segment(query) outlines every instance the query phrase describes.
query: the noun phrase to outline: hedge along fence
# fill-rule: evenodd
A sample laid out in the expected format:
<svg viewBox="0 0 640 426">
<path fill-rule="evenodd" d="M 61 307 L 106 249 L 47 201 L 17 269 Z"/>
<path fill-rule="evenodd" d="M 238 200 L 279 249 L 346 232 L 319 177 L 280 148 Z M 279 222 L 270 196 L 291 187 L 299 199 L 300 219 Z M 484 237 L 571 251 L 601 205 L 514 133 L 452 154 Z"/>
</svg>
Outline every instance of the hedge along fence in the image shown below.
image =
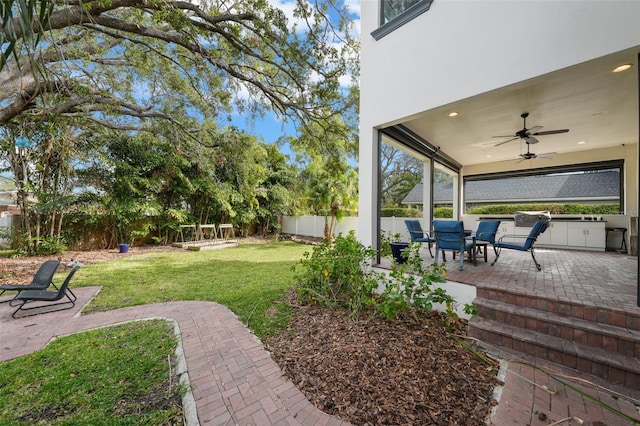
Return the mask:
<svg viewBox="0 0 640 426">
<path fill-rule="evenodd" d="M 620 214 L 620 206 L 617 204 L 569 204 L 547 203 L 533 203 L 531 204 L 515 204 L 493 205 L 473 207 L 467 209 L 466 214 L 514 214 L 519 211 L 548 211 L 552 214 L 599 215 L 615 215 Z"/>
</svg>

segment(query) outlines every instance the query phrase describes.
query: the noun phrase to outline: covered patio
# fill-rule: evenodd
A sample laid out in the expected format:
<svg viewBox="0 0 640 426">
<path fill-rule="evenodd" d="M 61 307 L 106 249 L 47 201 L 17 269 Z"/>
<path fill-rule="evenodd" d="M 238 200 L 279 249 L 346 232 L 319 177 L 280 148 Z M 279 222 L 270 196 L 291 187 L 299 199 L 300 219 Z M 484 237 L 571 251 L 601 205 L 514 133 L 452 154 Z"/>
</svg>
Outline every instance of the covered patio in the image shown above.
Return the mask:
<svg viewBox="0 0 640 426">
<path fill-rule="evenodd" d="M 458 271 L 458 261 L 447 254 L 446 275 L 449 285 L 464 284 L 471 286 L 474 304 L 478 307 L 478 314 L 469 319 L 469 335 L 479 341 L 482 348 L 503 358 L 512 359 L 524 356 L 531 357 L 533 363 L 549 363 L 570 368 L 640 396 L 640 310 L 637 306 L 638 258 L 624 253 L 550 249 L 538 248 L 535 255 L 542 267 L 542 271 L 537 271 L 529 253 L 504 249 L 498 262 L 493 266 L 494 252 L 489 248 L 488 262 L 484 262 L 483 256 L 478 256 L 477 267 L 465 260 L 463 271 Z M 426 267 L 434 261 L 424 246 L 420 252 Z M 379 266 L 385 268 L 392 266 L 390 259 L 382 259 Z"/>
</svg>

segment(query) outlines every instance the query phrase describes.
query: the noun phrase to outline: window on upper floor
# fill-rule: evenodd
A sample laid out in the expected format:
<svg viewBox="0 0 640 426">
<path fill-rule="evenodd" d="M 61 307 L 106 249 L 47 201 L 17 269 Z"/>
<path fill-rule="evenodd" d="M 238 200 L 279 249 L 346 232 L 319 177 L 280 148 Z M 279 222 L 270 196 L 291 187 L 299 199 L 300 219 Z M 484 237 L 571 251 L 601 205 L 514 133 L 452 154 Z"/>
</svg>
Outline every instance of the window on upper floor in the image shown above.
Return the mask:
<svg viewBox="0 0 640 426">
<path fill-rule="evenodd" d="M 371 33 L 373 37 L 377 40 L 403 25 L 428 10 L 433 0 L 379 0 L 380 12 L 380 27 Z"/>
<path fill-rule="evenodd" d="M 380 9 L 381 7 L 380 20 L 381 20 L 380 24 L 383 25 L 399 16 L 404 12 L 423 0 L 381 0 Z"/>
</svg>

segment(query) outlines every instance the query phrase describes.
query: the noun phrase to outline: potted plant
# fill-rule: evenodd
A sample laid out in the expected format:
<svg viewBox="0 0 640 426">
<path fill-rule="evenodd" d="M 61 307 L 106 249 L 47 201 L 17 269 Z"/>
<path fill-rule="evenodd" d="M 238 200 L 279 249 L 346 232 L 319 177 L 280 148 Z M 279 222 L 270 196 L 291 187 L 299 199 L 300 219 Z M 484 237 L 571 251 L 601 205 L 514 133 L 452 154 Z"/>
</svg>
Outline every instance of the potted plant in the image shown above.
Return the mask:
<svg viewBox="0 0 640 426">
<path fill-rule="evenodd" d="M 380 237 L 380 254 L 385 257 L 391 255 L 396 263 L 401 264 L 407 262 L 407 257 L 401 252 L 408 247 L 409 247 L 409 243 L 400 241 L 401 237 L 400 233 L 393 234 L 388 231 L 383 231 Z"/>
</svg>

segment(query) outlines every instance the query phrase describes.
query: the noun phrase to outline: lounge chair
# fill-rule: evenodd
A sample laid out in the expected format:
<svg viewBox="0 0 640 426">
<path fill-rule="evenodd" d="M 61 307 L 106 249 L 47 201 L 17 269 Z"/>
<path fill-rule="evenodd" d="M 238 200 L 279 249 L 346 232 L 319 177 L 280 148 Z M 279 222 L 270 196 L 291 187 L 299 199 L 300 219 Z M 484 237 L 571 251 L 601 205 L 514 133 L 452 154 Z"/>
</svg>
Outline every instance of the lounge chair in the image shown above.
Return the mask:
<svg viewBox="0 0 640 426">
<path fill-rule="evenodd" d="M 424 232 L 422 228 L 419 220 L 405 220 L 405 223 L 409 232 L 411 242 L 427 243 L 428 245 L 429 252 L 432 258 L 434 257 L 431 249 L 431 245 L 435 242 L 434 238 L 430 237 L 428 233 Z"/>
<path fill-rule="evenodd" d="M 471 249 L 473 265 L 477 265 L 476 254 L 475 238 L 467 239 L 465 237 L 464 225 L 462 221 L 440 220 L 434 220 L 433 225 L 436 244 L 436 249 L 435 262 L 437 265 L 440 250 L 443 250 L 444 257 L 444 250 L 452 250 L 460 253 L 459 265 L 458 270 L 462 270 L 464 261 L 464 252 Z"/>
<path fill-rule="evenodd" d="M 26 290 L 45 290 L 52 284 L 57 291 L 57 288 L 53 282 L 53 277 L 60 264 L 60 260 L 48 260 L 42 264 L 36 273 L 31 283 L 18 285 L 16 284 L 8 284 L 0 285 L 1 295 L 8 291 L 17 291 L 19 293 Z M 15 299 L 9 299 L 10 305 L 12 305 Z"/>
<path fill-rule="evenodd" d="M 543 233 L 548 228 L 548 221 L 537 221 L 533 226 L 528 236 L 508 235 L 503 236 L 494 244 L 494 248 L 496 251 L 496 258 L 491 265 L 492 266 L 496 263 L 500 255 L 502 249 L 508 249 L 522 251 L 528 251 L 530 252 L 536 267 L 539 272 L 542 268 L 535 258 L 534 245 L 539 235 Z M 522 243 L 501 241 L 506 237 L 513 239 L 522 239 Z"/>
<path fill-rule="evenodd" d="M 19 303 L 17 309 L 11 314 L 14 319 L 17 313 L 23 311 L 27 311 L 38 310 L 37 312 L 20 316 L 23 317 L 42 313 L 47 313 L 74 308 L 77 298 L 69 287 L 69 282 L 75 273 L 80 267 L 75 265 L 69 273 L 60 287 L 57 291 L 39 290 L 24 290 L 17 294 L 14 300 Z M 30 302 L 56 302 L 47 304 L 38 304 L 37 306 L 25 307 Z M 52 306 L 63 306 L 56 309 L 43 311 L 39 311 Z M 68 300 L 59 301 L 65 298 Z"/>
</svg>

